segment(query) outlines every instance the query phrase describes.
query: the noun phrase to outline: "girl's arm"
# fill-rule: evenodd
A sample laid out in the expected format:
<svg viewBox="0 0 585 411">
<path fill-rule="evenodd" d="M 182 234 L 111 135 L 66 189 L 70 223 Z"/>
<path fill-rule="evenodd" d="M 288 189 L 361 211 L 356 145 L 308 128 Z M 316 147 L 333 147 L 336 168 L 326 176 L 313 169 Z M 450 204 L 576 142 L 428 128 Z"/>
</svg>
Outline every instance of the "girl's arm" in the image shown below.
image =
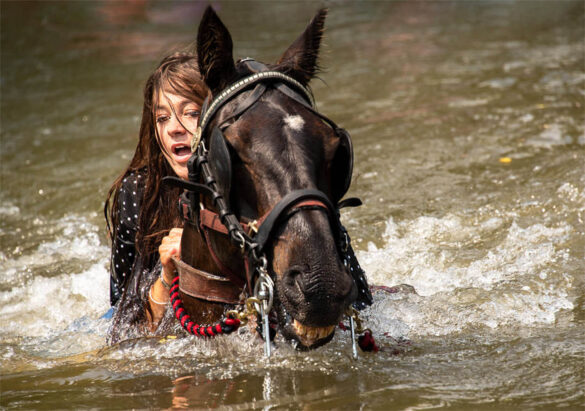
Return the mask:
<svg viewBox="0 0 585 411">
<path fill-rule="evenodd" d="M 136 257 L 136 253 L 135 240 L 137 228 L 137 222 L 139 211 L 139 197 L 136 193 L 139 189 L 136 175 L 132 174 L 124 179 L 123 183 L 118 192 L 118 217 L 113 228 L 115 234 L 112 243 L 110 271 L 111 276 L 110 281 L 110 301 L 112 306 L 115 305 L 123 293 L 130 279 Z"/>
<path fill-rule="evenodd" d="M 148 298 L 150 306 L 150 313 L 147 309 L 147 315 L 149 322 L 149 328 L 154 332 L 163 317 L 168 303 L 170 299 L 168 286 L 172 283 L 175 274 L 176 268 L 171 258 L 174 256 L 180 259 L 180 245 L 183 229 L 179 228 L 172 228 L 168 235 L 164 237 L 158 251 L 159 252 L 162 268 L 160 276 L 150 288 Z"/>
</svg>

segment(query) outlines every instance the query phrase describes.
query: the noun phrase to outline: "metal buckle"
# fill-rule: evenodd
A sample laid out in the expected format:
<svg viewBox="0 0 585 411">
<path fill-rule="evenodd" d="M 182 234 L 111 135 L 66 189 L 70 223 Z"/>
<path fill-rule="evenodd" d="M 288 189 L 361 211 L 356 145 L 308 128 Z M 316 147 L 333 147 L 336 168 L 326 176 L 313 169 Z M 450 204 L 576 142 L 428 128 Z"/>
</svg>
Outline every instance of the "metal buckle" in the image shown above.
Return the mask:
<svg viewBox="0 0 585 411">
<path fill-rule="evenodd" d="M 246 242 L 241 232 L 237 231 L 235 231 L 233 235 L 235 236 L 238 241 L 239 239 L 240 244 L 239 245 L 242 251 L 244 251 Z"/>
<path fill-rule="evenodd" d="M 257 234 L 258 232 L 258 220 L 254 220 L 248 223 L 249 230 L 247 234 L 252 237 L 252 233 Z"/>
<path fill-rule="evenodd" d="M 258 304 L 261 304 L 261 302 L 258 298 L 254 297 L 250 297 L 246 299 L 245 308 L 239 311 L 237 310 L 231 310 L 227 311 L 226 315 L 231 318 L 235 318 L 240 320 L 243 325 L 247 324 L 249 317 L 258 314 L 255 306 Z"/>
</svg>

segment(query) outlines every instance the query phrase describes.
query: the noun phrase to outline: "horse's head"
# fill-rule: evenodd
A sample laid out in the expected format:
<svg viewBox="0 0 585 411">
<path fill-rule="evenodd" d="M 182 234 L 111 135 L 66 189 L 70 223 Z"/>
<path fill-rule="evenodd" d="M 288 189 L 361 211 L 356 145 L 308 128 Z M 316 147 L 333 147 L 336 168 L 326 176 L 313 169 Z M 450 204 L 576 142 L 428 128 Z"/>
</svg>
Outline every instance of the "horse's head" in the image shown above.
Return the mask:
<svg viewBox="0 0 585 411">
<path fill-rule="evenodd" d="M 223 133 L 207 139 L 220 138 L 228 148 L 220 155 L 222 163 L 231 162 L 231 169 L 227 174 L 219 169 L 217 177 L 232 210 L 239 217 L 259 218 L 269 212 L 288 194 L 297 190 L 311 189 L 323 192 L 333 204 L 337 203 L 347 190 L 351 174 L 351 144 L 347 135 L 341 135 L 305 102 L 306 96 L 289 86 L 278 88 L 273 81 L 264 90 L 250 89 L 236 95 L 215 114 L 208 129 L 218 128 Z M 297 340 L 305 347 L 319 346 L 330 340 L 335 326 L 357 295 L 356 286 L 340 255 L 338 233 L 331 210 L 309 206 L 286 212 L 284 217 L 279 218 L 264 249 L 268 262 L 268 269 L 275 282 L 275 309 L 278 315 L 279 330 L 287 337 Z M 238 80 L 267 68 L 263 65 L 245 60 L 233 62 L 231 35 L 212 9 L 208 8 L 199 27 L 197 47 L 200 70 L 214 97 Z M 292 78 L 305 87 L 317 71 L 317 59 L 326 13 L 321 9 L 302 34 L 284 53 L 277 63 L 268 67 Z"/>
</svg>

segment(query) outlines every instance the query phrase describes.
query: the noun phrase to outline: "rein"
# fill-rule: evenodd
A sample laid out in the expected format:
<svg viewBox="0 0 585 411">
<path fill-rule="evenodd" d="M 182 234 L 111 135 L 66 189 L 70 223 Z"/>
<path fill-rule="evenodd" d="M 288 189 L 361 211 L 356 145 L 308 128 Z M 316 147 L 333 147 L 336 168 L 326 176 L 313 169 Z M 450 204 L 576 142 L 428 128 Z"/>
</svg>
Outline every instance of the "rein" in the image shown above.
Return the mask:
<svg viewBox="0 0 585 411">
<path fill-rule="evenodd" d="M 240 80 L 226 89 L 210 102 L 206 100 L 202 109 L 201 120 L 192 141 L 192 155 L 188 162 L 189 182 L 173 177 L 164 177 L 163 183 L 187 190 L 181 197 L 180 206 L 184 218 L 195 225 L 203 237 L 213 259 L 227 279 L 238 289 L 247 288 L 248 299 L 246 313 L 230 311 L 227 318 L 214 326 L 203 327 L 193 323 L 185 312 L 179 296 L 179 274 L 191 270 L 199 277 L 215 281 L 218 277 L 196 269 L 178 266 L 179 273 L 174 280 L 170 293 L 175 315 L 185 330 L 194 335 L 210 337 L 219 334 L 233 332 L 247 316 L 258 313 L 261 317 L 266 356 L 270 356 L 269 322 L 268 315 L 272 307 L 274 284 L 267 271 L 267 260 L 264 253 L 266 245 L 270 241 L 277 226 L 283 223 L 295 213 L 305 209 L 320 209 L 327 213 L 338 251 L 365 300 L 365 305 L 371 305 L 372 300 L 363 271 L 353 268 L 357 262 L 351 249 L 349 236 L 340 221 L 339 208 L 362 205 L 360 199 L 348 199 L 334 205 L 325 193 L 314 189 L 295 190 L 287 194 L 268 212 L 253 222 L 241 222 L 231 210 L 222 190 L 209 163 L 209 151 L 205 144 L 211 140 L 224 144 L 221 130 L 231 120 L 242 114 L 256 102 L 266 90 L 268 84 L 304 106 L 332 127 L 337 134 L 346 132 L 329 119 L 315 110 L 312 94 L 299 82 L 283 73 L 272 71 L 261 71 Z M 210 231 L 227 235 L 232 243 L 240 248 L 246 269 L 245 277 L 233 273 L 221 261 L 213 249 L 209 236 Z M 213 129 L 209 138 L 209 124 L 219 110 L 240 93 L 253 88 L 252 92 L 235 111 L 231 116 Z M 217 211 L 206 209 L 199 200 L 200 195 L 209 197 Z M 265 65 L 252 61 L 247 63 L 249 68 L 266 70 Z M 218 294 L 212 294 L 211 301 L 217 301 Z M 208 299 L 197 294 L 198 298 Z"/>
</svg>

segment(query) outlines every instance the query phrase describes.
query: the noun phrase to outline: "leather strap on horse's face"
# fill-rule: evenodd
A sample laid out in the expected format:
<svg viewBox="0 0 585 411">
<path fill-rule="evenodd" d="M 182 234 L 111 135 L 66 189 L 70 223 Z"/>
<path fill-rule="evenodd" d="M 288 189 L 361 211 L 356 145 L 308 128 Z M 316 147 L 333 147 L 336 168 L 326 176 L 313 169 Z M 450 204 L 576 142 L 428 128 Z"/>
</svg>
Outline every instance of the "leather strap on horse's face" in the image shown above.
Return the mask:
<svg viewBox="0 0 585 411">
<path fill-rule="evenodd" d="M 289 211 L 297 211 L 308 207 L 325 209 L 327 213 L 336 240 L 336 244 L 340 244 L 340 224 L 338 214 L 335 208 L 325 194 L 319 190 L 307 189 L 294 191 L 286 195 L 265 215 L 256 235 L 253 239 L 257 245 L 257 252 L 262 253 L 279 223 L 283 223 L 294 214 Z"/>
<path fill-rule="evenodd" d="M 242 227 L 252 238 L 257 245 L 255 249 L 259 253 L 263 252 L 266 245 L 278 225 L 291 217 L 295 213 L 303 209 L 311 208 L 324 209 L 328 214 L 329 220 L 333 227 L 338 228 L 339 220 L 337 216 L 336 210 L 325 194 L 320 191 L 306 189 L 308 190 L 297 190 L 288 194 L 280 201 L 267 213 L 252 224 L 241 222 Z M 221 221 L 220 216 L 216 213 L 207 209 L 200 210 L 200 223 L 201 229 L 215 231 L 228 236 L 228 231 Z M 337 234 L 340 230 L 332 230 Z M 340 237 L 336 235 L 336 241 Z M 257 232 L 253 235 L 253 231 Z"/>
</svg>

